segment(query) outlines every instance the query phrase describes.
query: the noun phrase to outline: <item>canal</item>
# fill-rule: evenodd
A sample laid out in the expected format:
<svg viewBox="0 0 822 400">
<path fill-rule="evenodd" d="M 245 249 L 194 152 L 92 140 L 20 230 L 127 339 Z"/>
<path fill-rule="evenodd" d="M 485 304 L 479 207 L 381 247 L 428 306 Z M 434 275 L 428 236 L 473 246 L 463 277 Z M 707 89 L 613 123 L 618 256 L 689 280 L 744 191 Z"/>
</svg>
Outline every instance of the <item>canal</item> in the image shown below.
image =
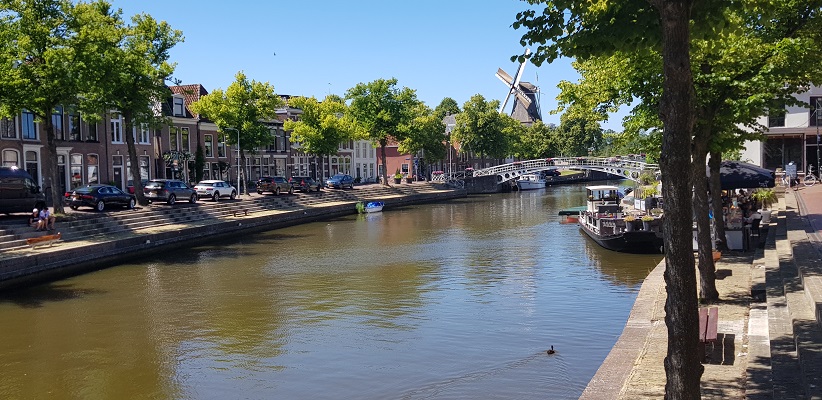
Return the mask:
<svg viewBox="0 0 822 400">
<path fill-rule="evenodd" d="M 214 399 L 237 398 L 324 399 L 466 399 L 470 398 L 577 399 L 620 335 L 643 279 L 662 257 L 619 254 L 599 248 L 573 225 L 561 224 L 556 211 L 585 203 L 581 184 L 525 192 L 479 196 L 437 204 L 413 206 L 243 236 L 212 243 L 194 243 L 189 248 L 164 250 L 102 270 L 0 296 L 0 399 L 55 398 Z M 545 354 L 552 345 L 557 354 Z"/>
</svg>

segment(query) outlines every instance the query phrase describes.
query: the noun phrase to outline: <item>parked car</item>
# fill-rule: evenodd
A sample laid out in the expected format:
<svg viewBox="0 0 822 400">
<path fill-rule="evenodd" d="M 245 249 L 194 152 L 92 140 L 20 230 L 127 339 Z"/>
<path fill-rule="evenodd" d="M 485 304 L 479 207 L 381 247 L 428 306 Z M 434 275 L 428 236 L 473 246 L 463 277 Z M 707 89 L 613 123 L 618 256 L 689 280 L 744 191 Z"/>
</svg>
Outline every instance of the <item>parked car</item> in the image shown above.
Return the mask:
<svg viewBox="0 0 822 400">
<path fill-rule="evenodd" d="M 127 189 L 126 191 L 131 194 L 134 194 L 135 192 L 134 182 L 131 180 L 130 179 L 127 183 Z M 143 179 L 145 180 L 141 180 L 142 186 L 143 187 L 145 187 L 148 181 L 148 180 Z"/>
<path fill-rule="evenodd" d="M 198 199 L 198 195 L 195 189 L 189 186 L 183 181 L 167 179 L 155 179 L 147 182 L 144 187 L 143 191 L 146 198 L 150 201 L 164 201 L 171 205 L 175 204 L 177 199 L 186 199 L 191 203 L 196 203 Z"/>
<path fill-rule="evenodd" d="M 353 189 L 354 183 L 354 179 L 352 176 L 344 174 L 337 174 L 327 179 L 326 186 L 330 188 L 339 188 L 343 189 L 346 187 Z"/>
<path fill-rule="evenodd" d="M 71 209 L 76 210 L 82 206 L 92 207 L 98 211 L 102 211 L 110 206 L 119 206 L 133 209 L 136 204 L 136 196 L 125 192 L 115 186 L 98 184 L 99 185 L 90 185 L 83 187 L 79 187 L 73 190 L 68 199 L 68 203 Z"/>
<path fill-rule="evenodd" d="M 4 213 L 23 212 L 31 212 L 33 208 L 42 209 L 45 205 L 45 195 L 38 186 L 27 171 L 16 167 L 2 166 L 0 169 L 0 212 Z"/>
<path fill-rule="evenodd" d="M 320 191 L 320 185 L 317 181 L 310 177 L 305 177 L 295 176 L 288 179 L 294 190 L 299 190 L 303 192 L 309 192 L 313 190 L 316 191 Z"/>
<path fill-rule="evenodd" d="M 233 200 L 237 195 L 237 191 L 233 186 L 222 180 L 205 180 L 198 183 L 194 188 L 198 197 L 207 197 L 212 198 L 215 202 L 220 200 L 221 197 L 228 197 Z"/>
<path fill-rule="evenodd" d="M 546 177 L 556 176 L 560 176 L 561 174 L 561 172 L 559 170 L 555 169 L 549 169 L 544 172 Z"/>
<path fill-rule="evenodd" d="M 282 192 L 288 192 L 289 194 L 293 194 L 294 189 L 290 183 L 283 177 L 277 176 L 272 177 L 261 177 L 256 183 L 256 190 L 258 194 L 262 194 L 264 192 L 271 192 L 278 196 Z"/>
</svg>

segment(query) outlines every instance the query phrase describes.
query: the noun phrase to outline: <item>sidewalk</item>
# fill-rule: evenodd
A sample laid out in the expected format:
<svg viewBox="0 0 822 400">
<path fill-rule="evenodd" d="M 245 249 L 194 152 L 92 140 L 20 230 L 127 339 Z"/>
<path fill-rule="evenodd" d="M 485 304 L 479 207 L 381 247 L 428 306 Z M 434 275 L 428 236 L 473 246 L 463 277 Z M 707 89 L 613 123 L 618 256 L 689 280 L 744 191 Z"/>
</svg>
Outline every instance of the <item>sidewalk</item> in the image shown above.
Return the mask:
<svg viewBox="0 0 822 400">
<path fill-rule="evenodd" d="M 703 399 L 753 398 L 818 398 L 811 394 L 804 396 L 803 385 L 816 389 L 816 377 L 821 367 L 818 334 L 795 330 L 804 326 L 818 332 L 820 323 L 807 323 L 811 308 L 798 303 L 806 291 L 815 293 L 822 292 L 819 277 L 805 278 L 800 285 L 790 285 L 801 278 L 786 276 L 786 269 L 806 266 L 806 257 L 816 264 L 822 255 L 822 184 L 785 193 L 775 217 L 763 232 L 758 248 L 752 252 L 725 252 L 716 264 L 717 276 L 716 286 L 720 294 L 720 301 L 712 306 L 719 307 L 718 340 L 709 350 L 701 385 Z M 663 362 L 667 352 L 667 328 L 664 321 L 665 286 L 663 277 L 664 265 L 663 261 L 647 277 L 641 288 L 622 335 L 582 395 L 581 399 L 658 399 L 663 397 L 666 380 Z M 807 348 L 797 350 L 797 342 Z M 801 215 L 797 216 L 797 204 Z"/>
</svg>

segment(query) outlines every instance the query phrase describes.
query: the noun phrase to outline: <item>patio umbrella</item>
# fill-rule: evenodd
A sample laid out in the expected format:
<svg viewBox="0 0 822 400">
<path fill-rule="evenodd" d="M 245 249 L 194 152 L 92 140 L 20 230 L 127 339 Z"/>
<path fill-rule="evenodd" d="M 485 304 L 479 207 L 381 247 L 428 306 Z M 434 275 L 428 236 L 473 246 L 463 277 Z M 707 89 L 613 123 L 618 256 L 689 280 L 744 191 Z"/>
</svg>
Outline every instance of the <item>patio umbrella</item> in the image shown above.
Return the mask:
<svg viewBox="0 0 822 400">
<path fill-rule="evenodd" d="M 737 161 L 722 161 L 720 167 L 720 173 L 721 189 L 725 190 L 758 188 L 772 188 L 775 184 L 775 175 L 773 171 L 748 163 Z M 708 166 L 705 170 L 710 178 L 710 169 Z"/>
</svg>

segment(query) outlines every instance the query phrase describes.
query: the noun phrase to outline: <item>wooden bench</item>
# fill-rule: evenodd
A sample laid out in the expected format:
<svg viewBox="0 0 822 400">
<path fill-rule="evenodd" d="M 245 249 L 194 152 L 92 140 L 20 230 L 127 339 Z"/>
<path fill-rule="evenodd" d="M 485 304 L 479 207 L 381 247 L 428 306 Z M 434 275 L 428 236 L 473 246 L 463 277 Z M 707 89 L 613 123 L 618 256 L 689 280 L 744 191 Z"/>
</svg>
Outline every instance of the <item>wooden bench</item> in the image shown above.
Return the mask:
<svg viewBox="0 0 822 400">
<path fill-rule="evenodd" d="M 718 307 L 712 307 L 708 308 L 699 308 L 699 336 L 700 348 L 703 362 L 705 361 L 706 347 L 707 343 L 714 343 L 717 339 L 717 331 L 718 311 Z"/>
<path fill-rule="evenodd" d="M 32 238 L 27 238 L 26 240 L 27 244 L 33 249 L 39 246 L 46 246 L 44 245 L 52 246 L 56 242 L 61 240 L 62 235 L 58 232 L 57 234 L 51 235 L 46 235 L 38 237 Z"/>
</svg>

